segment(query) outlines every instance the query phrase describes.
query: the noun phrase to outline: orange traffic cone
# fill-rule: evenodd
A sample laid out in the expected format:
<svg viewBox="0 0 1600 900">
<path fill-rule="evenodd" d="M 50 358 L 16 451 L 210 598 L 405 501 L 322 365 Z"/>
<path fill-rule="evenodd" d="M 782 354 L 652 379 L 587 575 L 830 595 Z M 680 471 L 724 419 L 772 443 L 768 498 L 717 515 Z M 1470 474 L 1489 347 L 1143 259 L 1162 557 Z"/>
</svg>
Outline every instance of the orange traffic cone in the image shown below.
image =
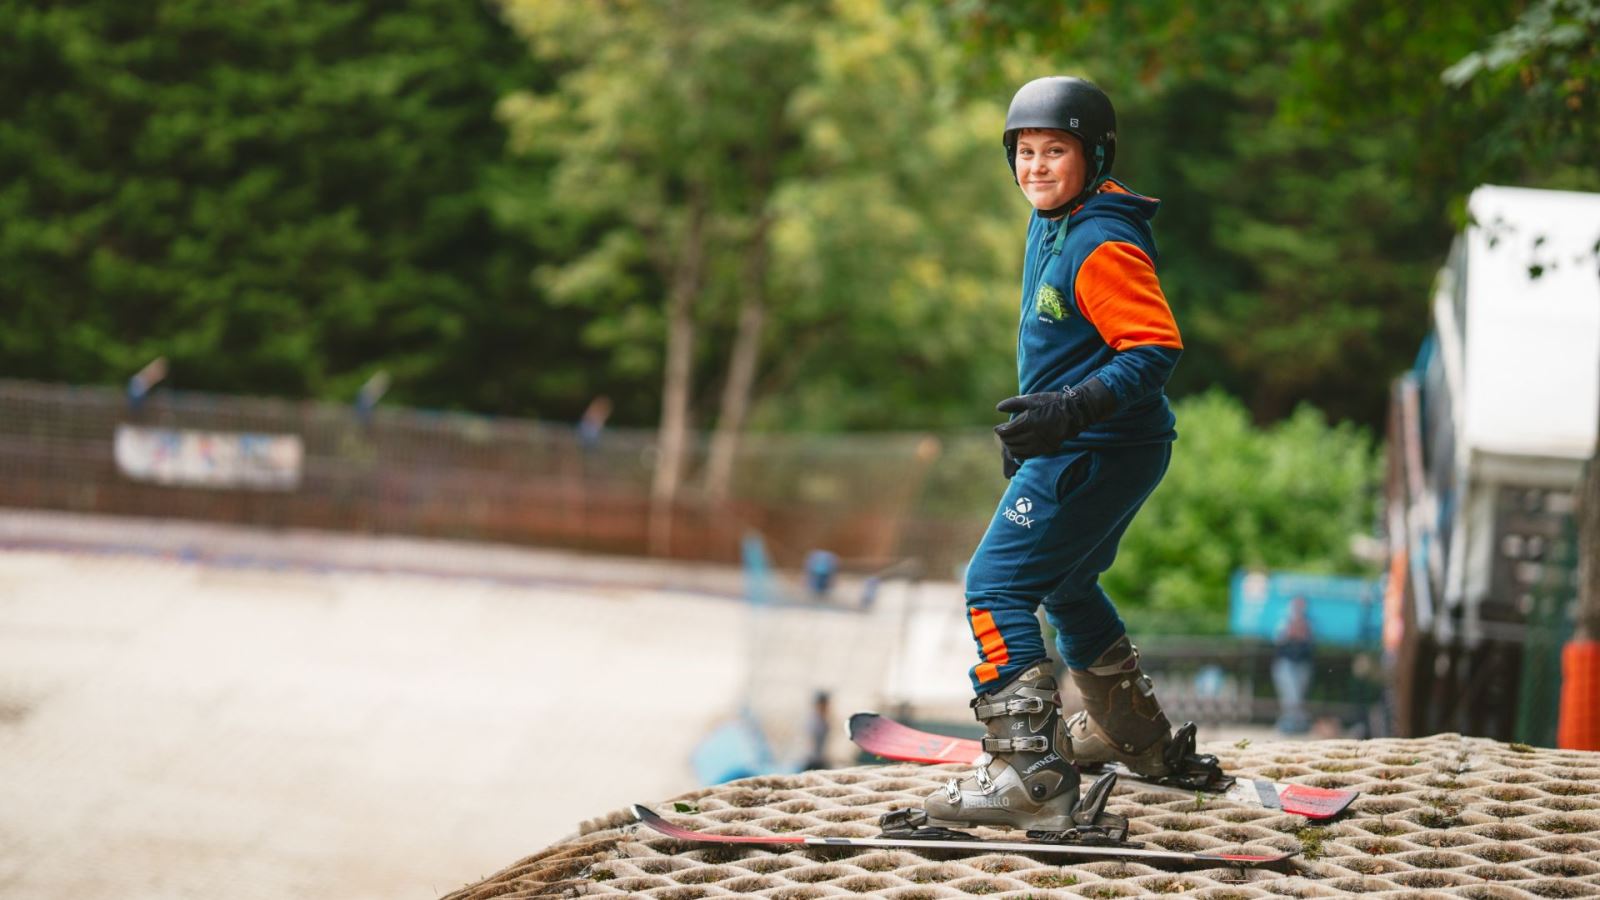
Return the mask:
<svg viewBox="0 0 1600 900">
<path fill-rule="evenodd" d="M 1561 749 L 1600 750 L 1600 640 L 1574 640 L 1566 644 L 1563 651 L 1563 675 L 1557 741 Z"/>
</svg>

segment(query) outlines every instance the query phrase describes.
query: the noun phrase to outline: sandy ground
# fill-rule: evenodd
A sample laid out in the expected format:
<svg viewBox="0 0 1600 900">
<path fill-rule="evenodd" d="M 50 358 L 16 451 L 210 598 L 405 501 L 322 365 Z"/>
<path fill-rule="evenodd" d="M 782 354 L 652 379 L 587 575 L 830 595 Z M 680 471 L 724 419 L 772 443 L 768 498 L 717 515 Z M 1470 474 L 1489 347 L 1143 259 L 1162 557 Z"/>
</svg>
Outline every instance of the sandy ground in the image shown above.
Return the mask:
<svg viewBox="0 0 1600 900">
<path fill-rule="evenodd" d="M 323 896 L 345 898 L 434 898 L 572 832 L 581 819 L 694 788 L 688 752 L 712 722 L 735 706 L 744 662 L 739 645 L 714 638 L 739 629 L 745 611 L 737 600 L 625 586 L 557 587 L 417 575 L 222 566 L 140 554 L 0 549 L 0 897 L 138 898 Z"/>
<path fill-rule="evenodd" d="M 224 897 L 436 898 L 574 833 L 579 823 L 639 801 L 653 803 L 697 787 L 690 754 L 705 734 L 750 700 L 762 715 L 779 758 L 803 753 L 800 725 L 812 690 L 832 689 L 836 724 L 855 709 L 890 709 L 900 685 L 915 685 L 919 710 L 964 720 L 970 645 L 956 584 L 886 585 L 869 611 L 791 607 L 750 613 L 738 571 L 492 546 L 0 510 L 0 898 L 72 897 L 76 900 Z M 831 741 L 835 761 L 849 762 L 851 747 L 837 725 Z"/>
</svg>

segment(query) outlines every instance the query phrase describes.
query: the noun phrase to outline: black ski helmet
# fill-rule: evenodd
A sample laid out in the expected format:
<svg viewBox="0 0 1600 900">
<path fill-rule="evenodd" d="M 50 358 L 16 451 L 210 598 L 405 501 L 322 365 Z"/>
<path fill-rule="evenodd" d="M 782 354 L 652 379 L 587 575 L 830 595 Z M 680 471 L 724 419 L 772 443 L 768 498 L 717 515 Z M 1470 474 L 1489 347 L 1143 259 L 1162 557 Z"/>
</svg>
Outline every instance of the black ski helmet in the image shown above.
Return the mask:
<svg viewBox="0 0 1600 900">
<path fill-rule="evenodd" d="M 1063 130 L 1074 135 L 1082 142 L 1085 154 L 1099 167 L 1087 177 L 1086 191 L 1100 179 L 1109 175 L 1115 158 L 1116 142 L 1115 111 L 1109 98 L 1098 86 L 1082 78 L 1062 76 L 1047 76 L 1030 81 L 1019 89 L 1012 100 L 1007 114 L 1003 139 L 1009 164 L 1016 179 L 1015 157 L 1019 131 L 1030 128 Z"/>
</svg>

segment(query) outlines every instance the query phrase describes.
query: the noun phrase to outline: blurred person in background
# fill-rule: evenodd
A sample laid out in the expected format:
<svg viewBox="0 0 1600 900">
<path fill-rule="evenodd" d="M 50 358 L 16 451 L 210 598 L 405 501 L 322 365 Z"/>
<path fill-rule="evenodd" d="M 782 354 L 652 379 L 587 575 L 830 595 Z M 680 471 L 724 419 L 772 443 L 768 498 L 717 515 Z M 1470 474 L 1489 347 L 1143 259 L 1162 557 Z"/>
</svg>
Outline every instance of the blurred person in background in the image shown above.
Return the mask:
<svg viewBox="0 0 1600 900">
<path fill-rule="evenodd" d="M 1176 424 L 1163 389 L 1183 346 L 1156 274 L 1156 248 L 1150 222 L 1160 204 L 1111 178 L 1118 140 L 1113 103 L 1098 86 L 1077 77 L 1045 77 L 1030 82 L 1015 93 L 1002 138 L 1014 178 L 1031 206 L 1023 270 L 1017 354 L 1019 393 L 997 404 L 1012 419 L 996 428 L 1009 485 L 967 570 L 966 607 L 980 661 L 969 671 L 975 716 L 988 730 L 976 771 L 930 794 L 924 802 L 929 824 L 956 827 L 984 825 L 1047 831 L 1070 829 L 1080 791 L 1076 764 L 1119 762 L 1146 776 L 1175 774 L 1166 752 L 1174 736 L 1113 603 L 1099 584 L 1127 527 L 1167 470 Z M 1065 720 L 1036 614 L 1041 604 L 1085 709 Z"/>
<path fill-rule="evenodd" d="M 830 720 L 830 695 L 827 691 L 819 690 L 814 695 L 812 709 L 807 719 L 805 731 L 807 742 L 807 757 L 801 767 L 805 770 L 830 768 L 826 753 L 826 746 L 831 729 Z"/>
<path fill-rule="evenodd" d="M 605 426 L 614 407 L 608 395 L 603 394 L 594 397 L 583 412 L 577 425 L 577 432 L 580 444 L 586 451 L 595 449 L 598 445 Z"/>
<path fill-rule="evenodd" d="M 1303 734 L 1310 729 L 1310 719 L 1305 706 L 1313 672 L 1314 640 L 1305 597 L 1297 595 L 1291 599 L 1289 608 L 1275 635 L 1272 676 L 1280 707 L 1280 714 L 1276 724 L 1277 729 L 1284 734 Z"/>
</svg>

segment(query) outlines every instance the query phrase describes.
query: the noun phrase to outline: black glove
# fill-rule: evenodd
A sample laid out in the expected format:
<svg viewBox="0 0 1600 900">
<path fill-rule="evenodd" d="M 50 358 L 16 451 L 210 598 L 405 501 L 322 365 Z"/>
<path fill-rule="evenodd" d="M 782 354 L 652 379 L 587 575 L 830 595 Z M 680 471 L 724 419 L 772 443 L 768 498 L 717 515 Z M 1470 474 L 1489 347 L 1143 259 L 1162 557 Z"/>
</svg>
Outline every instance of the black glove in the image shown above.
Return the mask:
<svg viewBox="0 0 1600 900">
<path fill-rule="evenodd" d="M 1098 378 L 1090 378 L 1076 386 L 1059 391 L 1043 392 L 1011 397 L 997 404 L 997 411 L 1017 414 L 1010 420 L 993 429 L 1012 456 L 1019 461 L 1059 451 L 1061 443 L 1074 437 L 1088 427 L 1108 417 L 1115 410 L 1115 399 L 1110 390 Z"/>
<path fill-rule="evenodd" d="M 1020 462 L 1014 457 L 1009 449 L 1002 445 L 1002 466 L 1003 474 L 1006 480 L 1010 480 L 1020 468 Z"/>
</svg>

